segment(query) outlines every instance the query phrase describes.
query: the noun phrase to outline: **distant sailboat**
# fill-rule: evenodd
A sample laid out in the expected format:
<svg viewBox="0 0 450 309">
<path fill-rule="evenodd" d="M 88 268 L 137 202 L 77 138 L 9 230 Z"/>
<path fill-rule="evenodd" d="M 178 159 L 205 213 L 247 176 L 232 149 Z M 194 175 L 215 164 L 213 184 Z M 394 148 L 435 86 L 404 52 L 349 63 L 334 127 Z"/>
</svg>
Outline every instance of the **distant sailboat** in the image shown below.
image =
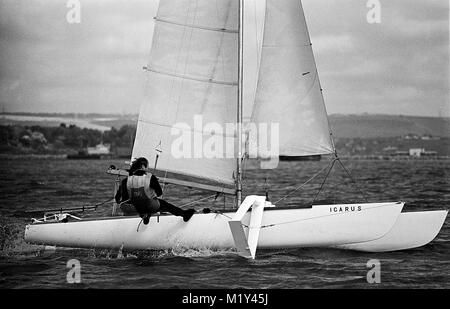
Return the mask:
<svg viewBox="0 0 450 309">
<path fill-rule="evenodd" d="M 244 130 L 247 123 L 278 123 L 280 132 L 279 155 L 300 157 L 336 154 L 302 6 L 300 0 L 220 0 L 161 0 L 156 18 L 150 61 L 145 68 L 148 74 L 151 100 L 142 104 L 132 157 L 146 157 L 163 173 L 170 173 L 171 179 L 161 177 L 160 181 L 235 196 L 236 209 L 206 213 L 197 213 L 186 223 L 179 217 L 163 214 L 152 217 L 149 225 L 139 225 L 141 220 L 138 216 L 83 219 L 67 222 L 37 220 L 26 227 L 25 238 L 29 243 L 88 248 L 158 249 L 180 247 L 234 248 L 244 256 L 255 258 L 257 248 L 329 247 L 365 251 L 390 251 L 417 247 L 432 241 L 442 227 L 448 211 L 401 213 L 404 202 L 323 205 L 306 208 L 291 208 L 275 207 L 263 196 L 249 195 L 242 200 L 242 162 L 248 150 L 258 157 L 268 157 L 259 146 L 246 148 Z M 184 132 L 194 142 L 216 137 L 226 145 L 237 145 L 232 156 L 206 158 L 192 149 L 192 158 L 174 156 L 172 148 Z M 238 130 L 230 134 L 217 129 L 231 123 L 237 124 Z M 110 175 L 128 176 L 125 170 L 110 169 Z M 198 121 L 216 126 L 198 126 Z"/>
</svg>

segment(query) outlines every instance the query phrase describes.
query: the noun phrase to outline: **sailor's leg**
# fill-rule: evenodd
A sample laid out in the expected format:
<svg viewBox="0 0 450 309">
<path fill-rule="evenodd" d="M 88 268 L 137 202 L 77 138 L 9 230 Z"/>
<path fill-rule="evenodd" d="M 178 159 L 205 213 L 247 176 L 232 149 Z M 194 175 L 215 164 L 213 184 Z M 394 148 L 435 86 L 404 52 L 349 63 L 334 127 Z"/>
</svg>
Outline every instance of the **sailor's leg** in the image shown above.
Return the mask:
<svg viewBox="0 0 450 309">
<path fill-rule="evenodd" d="M 176 216 L 183 216 L 184 212 L 185 211 L 161 199 L 159 199 L 160 206 L 159 211 L 162 212 L 168 212 Z"/>
<path fill-rule="evenodd" d="M 159 211 L 162 212 L 168 212 L 176 216 L 182 216 L 184 221 L 187 222 L 192 216 L 195 212 L 195 210 L 193 209 L 184 210 L 173 205 L 161 199 L 159 199 L 160 205 Z"/>
<path fill-rule="evenodd" d="M 134 208 L 135 210 L 143 220 L 144 225 L 146 225 L 148 224 L 152 213 L 151 208 L 147 204 L 143 204 L 133 203 Z"/>
</svg>

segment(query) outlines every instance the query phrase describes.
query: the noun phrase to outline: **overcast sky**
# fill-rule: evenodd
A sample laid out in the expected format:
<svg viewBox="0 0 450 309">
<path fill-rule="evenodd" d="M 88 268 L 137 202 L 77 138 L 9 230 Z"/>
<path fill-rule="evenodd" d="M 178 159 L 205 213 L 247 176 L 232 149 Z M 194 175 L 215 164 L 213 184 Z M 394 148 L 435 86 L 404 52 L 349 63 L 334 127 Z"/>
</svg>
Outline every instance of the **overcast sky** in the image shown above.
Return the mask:
<svg viewBox="0 0 450 309">
<path fill-rule="evenodd" d="M 156 0 L 81 0 L 81 24 L 69 24 L 66 19 L 68 10 L 66 0 L 0 0 L 0 104 L 7 111 L 105 113 L 137 113 L 145 91 L 145 74 L 142 68 L 146 63 L 151 43 L 152 19 L 156 9 Z M 327 107 L 328 113 L 375 113 L 450 117 L 449 87 L 449 0 L 381 0 L 381 24 L 371 24 L 367 23 L 367 0 L 303 0 L 305 11 Z"/>
</svg>

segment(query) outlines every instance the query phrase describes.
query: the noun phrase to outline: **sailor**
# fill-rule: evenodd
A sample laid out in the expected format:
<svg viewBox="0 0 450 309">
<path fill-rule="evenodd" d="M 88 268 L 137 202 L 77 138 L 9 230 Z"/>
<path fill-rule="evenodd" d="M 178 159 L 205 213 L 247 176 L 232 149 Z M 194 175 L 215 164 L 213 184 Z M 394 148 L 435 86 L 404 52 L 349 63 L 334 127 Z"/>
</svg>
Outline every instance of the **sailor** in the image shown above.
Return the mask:
<svg viewBox="0 0 450 309">
<path fill-rule="evenodd" d="M 133 161 L 129 170 L 129 175 L 127 178 L 123 179 L 115 196 L 116 202 L 121 205 L 121 209 L 125 212 L 129 212 L 126 207 L 130 204 L 134 206 L 134 208 L 143 219 L 143 223 L 147 225 L 152 214 L 158 212 L 168 212 L 176 216 L 181 216 L 186 223 L 196 211 L 193 209 L 184 210 L 173 205 L 160 198 L 163 192 L 158 181 L 157 177 L 146 171 L 148 164 L 148 160 L 144 156 Z"/>
</svg>

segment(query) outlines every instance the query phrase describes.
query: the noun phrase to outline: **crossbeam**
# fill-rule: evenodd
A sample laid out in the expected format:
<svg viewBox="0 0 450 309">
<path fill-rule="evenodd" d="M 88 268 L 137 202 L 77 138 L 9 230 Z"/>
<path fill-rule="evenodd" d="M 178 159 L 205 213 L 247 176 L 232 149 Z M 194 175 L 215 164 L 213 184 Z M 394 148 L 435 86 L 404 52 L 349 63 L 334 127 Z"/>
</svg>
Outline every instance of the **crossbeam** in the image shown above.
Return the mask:
<svg viewBox="0 0 450 309">
<path fill-rule="evenodd" d="M 78 212 L 82 211 L 83 212 L 87 210 L 96 210 L 97 208 L 97 206 L 82 206 L 78 207 L 66 208 L 46 209 L 36 209 L 24 211 L 27 213 L 38 213 L 36 212 L 42 213 L 40 212 L 49 213 L 60 213 L 72 211 L 73 212 Z"/>
</svg>

